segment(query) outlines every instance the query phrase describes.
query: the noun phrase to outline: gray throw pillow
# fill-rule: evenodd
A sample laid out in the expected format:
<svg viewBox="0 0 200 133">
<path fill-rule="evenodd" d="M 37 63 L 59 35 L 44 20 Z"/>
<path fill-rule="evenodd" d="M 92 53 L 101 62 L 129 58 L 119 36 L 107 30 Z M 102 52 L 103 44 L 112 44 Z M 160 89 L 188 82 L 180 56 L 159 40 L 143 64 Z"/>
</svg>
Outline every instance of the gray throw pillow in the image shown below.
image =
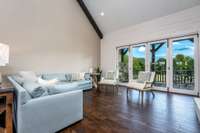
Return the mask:
<svg viewBox="0 0 200 133">
<path fill-rule="evenodd" d="M 23 86 L 26 91 L 30 94 L 32 98 L 35 98 L 48 95 L 48 93 L 46 87 L 43 86 L 36 82 L 26 81 L 25 81 L 22 86 Z"/>
</svg>

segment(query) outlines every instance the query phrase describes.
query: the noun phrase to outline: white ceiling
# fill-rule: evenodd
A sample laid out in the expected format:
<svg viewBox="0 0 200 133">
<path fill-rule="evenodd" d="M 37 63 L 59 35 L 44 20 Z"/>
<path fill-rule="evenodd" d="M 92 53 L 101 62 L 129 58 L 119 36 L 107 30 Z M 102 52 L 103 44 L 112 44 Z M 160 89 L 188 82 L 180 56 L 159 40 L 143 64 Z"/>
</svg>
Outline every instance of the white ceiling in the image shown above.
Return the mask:
<svg viewBox="0 0 200 133">
<path fill-rule="evenodd" d="M 83 0 L 103 33 L 107 33 L 115 31 L 128 26 L 137 24 L 160 17 L 164 16 L 195 6 L 200 4 L 200 0 Z M 103 17 L 99 15 L 102 11 L 106 14 Z"/>
</svg>

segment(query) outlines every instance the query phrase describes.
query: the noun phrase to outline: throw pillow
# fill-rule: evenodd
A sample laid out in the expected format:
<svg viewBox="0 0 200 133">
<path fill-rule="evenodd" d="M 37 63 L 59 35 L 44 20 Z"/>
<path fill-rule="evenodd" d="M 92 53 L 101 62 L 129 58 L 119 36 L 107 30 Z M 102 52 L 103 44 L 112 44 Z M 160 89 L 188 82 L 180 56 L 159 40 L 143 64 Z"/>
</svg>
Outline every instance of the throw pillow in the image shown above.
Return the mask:
<svg viewBox="0 0 200 133">
<path fill-rule="evenodd" d="M 30 94 L 32 98 L 35 98 L 43 96 L 48 95 L 47 89 L 43 86 L 42 87 L 39 83 L 30 81 L 25 81 L 23 84 L 24 89 Z"/>
<path fill-rule="evenodd" d="M 43 86 L 51 86 L 57 83 L 59 81 L 57 79 L 45 80 L 40 77 L 38 79 L 38 83 L 42 85 Z"/>
<path fill-rule="evenodd" d="M 75 81 L 80 80 L 80 78 L 79 73 L 73 73 L 71 74 L 72 78 L 71 76 L 71 81 Z"/>
<path fill-rule="evenodd" d="M 85 72 L 81 72 L 80 74 L 79 72 L 79 80 L 84 80 L 85 78 Z"/>
<path fill-rule="evenodd" d="M 19 74 L 19 76 L 23 78 L 25 82 L 26 81 L 29 81 L 36 82 L 38 79 L 35 73 L 31 71 L 20 71 Z"/>
</svg>

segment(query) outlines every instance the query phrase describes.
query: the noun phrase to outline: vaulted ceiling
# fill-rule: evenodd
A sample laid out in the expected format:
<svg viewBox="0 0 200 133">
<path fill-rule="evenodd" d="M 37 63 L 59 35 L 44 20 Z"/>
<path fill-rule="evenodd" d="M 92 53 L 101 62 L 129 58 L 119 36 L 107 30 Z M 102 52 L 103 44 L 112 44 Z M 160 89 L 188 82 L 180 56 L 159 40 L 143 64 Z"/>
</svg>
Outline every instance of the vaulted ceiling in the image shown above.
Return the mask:
<svg viewBox="0 0 200 133">
<path fill-rule="evenodd" d="M 193 7 L 200 4 L 200 0 L 83 0 L 93 17 L 100 29 L 103 33 L 107 33 L 112 32 L 131 25 L 134 25 L 150 20 L 160 17 L 175 13 L 182 10 Z"/>
</svg>

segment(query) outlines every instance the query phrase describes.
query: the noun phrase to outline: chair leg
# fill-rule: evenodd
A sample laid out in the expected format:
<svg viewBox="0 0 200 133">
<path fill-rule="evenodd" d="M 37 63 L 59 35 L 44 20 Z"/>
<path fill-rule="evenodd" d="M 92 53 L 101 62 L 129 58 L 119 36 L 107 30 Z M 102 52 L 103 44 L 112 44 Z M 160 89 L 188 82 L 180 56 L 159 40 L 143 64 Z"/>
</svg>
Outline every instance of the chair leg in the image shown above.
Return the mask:
<svg viewBox="0 0 200 133">
<path fill-rule="evenodd" d="M 127 94 L 126 92 L 127 98 L 128 101 L 128 87 L 127 90 Z"/>
<path fill-rule="evenodd" d="M 144 91 L 141 91 L 141 95 L 142 105 L 143 103 Z"/>
<path fill-rule="evenodd" d="M 153 96 L 154 99 L 155 95 L 152 89 L 151 92 Z"/>
<path fill-rule="evenodd" d="M 120 88 L 117 86 L 116 85 L 117 92 L 117 96 L 119 91 L 118 89 Z"/>
<path fill-rule="evenodd" d="M 115 93 L 115 86 L 113 84 L 113 96 Z"/>
</svg>

